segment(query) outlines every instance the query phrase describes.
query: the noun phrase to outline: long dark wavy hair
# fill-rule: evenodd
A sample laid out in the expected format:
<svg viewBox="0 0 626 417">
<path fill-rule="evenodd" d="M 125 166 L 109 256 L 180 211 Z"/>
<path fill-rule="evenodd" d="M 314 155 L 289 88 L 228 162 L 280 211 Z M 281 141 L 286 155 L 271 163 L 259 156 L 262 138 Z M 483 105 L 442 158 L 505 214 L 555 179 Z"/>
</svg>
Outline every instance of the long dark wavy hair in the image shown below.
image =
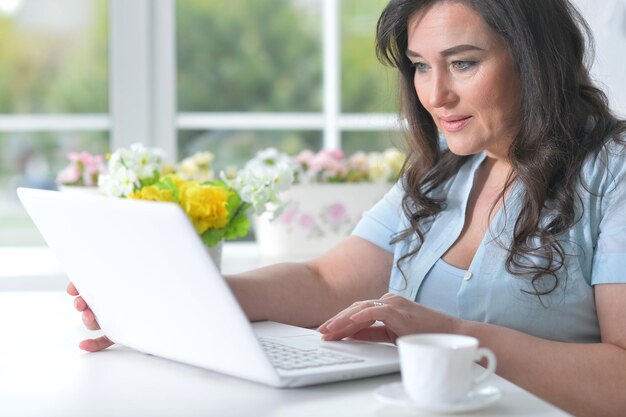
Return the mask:
<svg viewBox="0 0 626 417">
<path fill-rule="evenodd" d="M 453 0 L 465 4 L 480 14 L 490 28 L 505 41 L 518 73 L 521 86 L 521 126 L 509 150 L 508 156 L 512 169 L 500 196 L 501 202 L 513 182 L 522 184 L 522 209 L 515 223 L 505 268 L 512 274 L 529 276 L 534 290 L 529 293 L 541 296 L 554 291 L 559 285 L 558 271 L 565 266 L 566 251 L 556 237 L 579 222 L 581 214 L 575 207 L 580 198 L 579 191 L 581 168 L 586 156 L 600 151 L 609 140 L 621 141 L 620 137 L 626 130 L 626 123 L 610 112 L 605 94 L 594 85 L 589 75 L 588 66 L 593 56 L 593 40 L 590 29 L 576 8 L 567 0 Z M 456 174 L 469 157 L 456 155 L 440 147 L 438 130 L 431 116 L 421 104 L 414 89 L 414 67 L 405 54 L 408 44 L 408 20 L 417 12 L 438 2 L 451 0 L 391 0 L 378 20 L 376 44 L 378 59 L 399 69 L 400 111 L 408 124 L 407 138 L 408 158 L 403 170 L 403 184 L 406 191 L 402 203 L 402 208 L 410 223 L 410 227 L 396 235 L 393 242 L 415 238 L 418 244 L 396 262 L 401 272 L 401 263 L 418 252 L 424 239 L 423 219 L 431 218 L 446 208 L 446 201 L 429 196 L 433 190 Z M 553 215 L 546 221 L 540 214 L 548 207 Z M 532 262 L 531 257 L 542 259 L 540 266 Z M 542 277 L 554 277 L 546 285 Z"/>
</svg>

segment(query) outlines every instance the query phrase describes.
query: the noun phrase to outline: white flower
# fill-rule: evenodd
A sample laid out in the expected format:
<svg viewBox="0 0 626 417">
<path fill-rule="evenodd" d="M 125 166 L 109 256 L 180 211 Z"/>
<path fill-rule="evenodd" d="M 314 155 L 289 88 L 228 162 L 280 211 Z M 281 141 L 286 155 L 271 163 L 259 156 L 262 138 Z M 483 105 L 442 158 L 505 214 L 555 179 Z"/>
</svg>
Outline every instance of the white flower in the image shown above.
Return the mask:
<svg viewBox="0 0 626 417">
<path fill-rule="evenodd" d="M 160 174 L 164 167 L 165 154 L 163 150 L 156 148 L 147 148 L 140 143 L 136 143 L 127 148 L 122 148 L 114 152 L 110 157 L 108 163 L 108 169 L 109 175 L 100 177 L 98 185 L 104 195 L 115 196 L 127 196 L 141 186 L 141 181 L 152 178 L 156 175 Z"/>
<path fill-rule="evenodd" d="M 135 172 L 122 166 L 108 175 L 103 175 L 99 177 L 98 186 L 102 193 L 107 196 L 118 197 L 126 196 L 135 191 L 135 188 L 140 186 L 140 182 Z"/>
<path fill-rule="evenodd" d="M 233 179 L 222 171 L 221 179 L 238 192 L 243 200 L 251 205 L 256 214 L 260 214 L 266 211 L 273 211 L 275 215 L 281 210 L 284 204 L 279 196 L 280 192 L 288 189 L 294 181 L 295 164 L 290 157 L 271 148 L 258 152 Z"/>
<path fill-rule="evenodd" d="M 188 180 L 193 180 L 201 182 L 209 181 L 213 180 L 213 173 L 211 166 L 215 156 L 210 152 L 199 152 L 185 159 L 180 164 L 179 169 L 179 173 L 182 178 Z"/>
<path fill-rule="evenodd" d="M 161 172 L 164 164 L 164 153 L 161 149 L 155 148 L 145 148 L 141 143 L 136 143 L 131 146 L 129 150 L 122 149 L 122 161 L 128 169 L 134 171 L 139 179 L 145 179 L 153 177 L 155 172 Z"/>
<path fill-rule="evenodd" d="M 286 154 L 280 152 L 274 148 L 268 148 L 257 152 L 254 158 L 250 160 L 246 166 L 259 165 L 270 167 L 283 163 L 288 164 L 292 164 L 292 159 Z"/>
</svg>

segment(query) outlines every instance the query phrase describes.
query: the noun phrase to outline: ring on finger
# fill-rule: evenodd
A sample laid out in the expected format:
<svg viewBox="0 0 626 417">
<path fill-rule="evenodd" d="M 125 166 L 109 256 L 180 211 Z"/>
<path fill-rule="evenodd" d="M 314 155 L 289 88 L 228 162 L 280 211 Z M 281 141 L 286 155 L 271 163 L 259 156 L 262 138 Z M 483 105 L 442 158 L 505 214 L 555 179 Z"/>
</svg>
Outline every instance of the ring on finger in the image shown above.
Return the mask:
<svg viewBox="0 0 626 417">
<path fill-rule="evenodd" d="M 373 303 L 374 308 L 375 307 L 382 307 L 386 305 L 383 302 L 375 301 Z"/>
</svg>

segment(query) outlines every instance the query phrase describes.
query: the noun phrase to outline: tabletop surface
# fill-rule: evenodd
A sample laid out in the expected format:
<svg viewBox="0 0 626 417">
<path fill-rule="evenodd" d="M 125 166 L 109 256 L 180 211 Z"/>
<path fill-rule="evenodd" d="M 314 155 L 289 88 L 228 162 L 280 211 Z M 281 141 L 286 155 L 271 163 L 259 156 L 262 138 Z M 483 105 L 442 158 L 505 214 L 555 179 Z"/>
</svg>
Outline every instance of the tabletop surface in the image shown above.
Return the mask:
<svg viewBox="0 0 626 417">
<path fill-rule="evenodd" d="M 0 278 L 0 374 L 0 417 L 91 416 L 246 416 L 330 416 L 426 416 L 430 414 L 381 403 L 373 397 L 374 390 L 384 384 L 400 381 L 400 373 L 358 380 L 293 389 L 276 389 L 191 366 L 148 355 L 119 346 L 97 353 L 87 353 L 78 349 L 79 340 L 95 335 L 83 327 L 79 314 L 73 309 L 71 298 L 62 291 L 67 279 L 49 255 L 31 256 L 42 251 L 1 252 L 4 267 L 13 264 Z M 476 416 L 516 416 L 555 417 L 569 415 L 496 375 L 485 383 L 498 387 L 504 394 L 503 398 L 489 408 L 463 415 Z M 223 268 L 229 273 L 273 262 L 273 259 L 259 259 L 251 246 L 225 245 Z M 21 273 L 27 269 L 41 275 L 34 278 Z M 42 267 L 35 267 L 33 259 L 43 259 Z M 30 258 L 29 268 L 19 268 L 28 262 Z"/>
<path fill-rule="evenodd" d="M 0 291 L 0 416 L 161 416 L 325 416 L 387 416 L 430 415 L 378 402 L 373 396 L 373 391 L 382 384 L 399 381 L 400 374 L 293 389 L 276 389 L 179 363 L 147 355 L 122 347 L 117 347 L 98 353 L 85 353 L 76 348 L 80 339 L 91 334 L 83 328 L 78 314 L 73 310 L 70 297 L 60 291 Z M 487 383 L 496 386 L 504 393 L 504 398 L 491 407 L 468 415 L 493 416 L 563 416 L 568 415 L 496 375 Z"/>
</svg>

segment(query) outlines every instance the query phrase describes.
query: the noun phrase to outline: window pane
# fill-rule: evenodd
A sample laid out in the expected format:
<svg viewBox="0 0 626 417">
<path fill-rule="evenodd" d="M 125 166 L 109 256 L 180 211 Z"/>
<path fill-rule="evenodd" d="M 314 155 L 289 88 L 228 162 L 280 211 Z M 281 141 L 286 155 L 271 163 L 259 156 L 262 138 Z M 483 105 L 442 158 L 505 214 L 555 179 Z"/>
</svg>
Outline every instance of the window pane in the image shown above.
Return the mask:
<svg viewBox="0 0 626 417">
<path fill-rule="evenodd" d="M 24 114 L 81 112 L 88 113 L 108 112 L 107 90 L 108 69 L 107 38 L 107 0 L 14 0 L 6 3 L 15 6 L 0 8 L 0 95 L 0 113 L 20 113 Z"/>
<path fill-rule="evenodd" d="M 0 245 L 32 245 L 44 243 L 17 198 L 15 189 L 20 186 L 37 188 L 54 189 L 56 173 L 67 164 L 66 154 L 71 151 L 87 151 L 93 153 L 105 154 L 108 150 L 108 132 L 64 132 L 42 133 L 22 133 L 0 132 L 0 231 Z"/>
<path fill-rule="evenodd" d="M 176 9 L 177 19 L 178 111 L 320 111 L 322 106 L 322 69 L 321 2 L 317 0 L 178 0 Z"/>
<path fill-rule="evenodd" d="M 396 104 L 395 92 L 396 78 L 394 69 L 383 66 L 376 58 L 375 47 L 375 33 L 378 17 L 388 0 L 341 0 L 341 96 L 342 111 L 347 113 L 360 112 L 395 112 Z"/>
<path fill-rule="evenodd" d="M 404 149 L 403 140 L 400 132 L 388 131 L 351 131 L 342 133 L 342 141 L 344 153 L 350 155 L 358 151 L 370 152 L 375 151 L 382 151 L 391 147 L 395 147 L 401 150 Z"/>
<path fill-rule="evenodd" d="M 304 149 L 319 150 L 322 145 L 322 132 L 318 131 L 225 131 L 221 130 L 209 131 L 186 130 L 179 132 L 179 145 L 178 152 L 181 158 L 188 156 L 200 151 L 210 151 L 215 155 L 214 165 L 216 172 L 231 166 L 240 168 L 260 150 L 269 147 L 273 147 L 290 155 L 294 155 Z"/>
</svg>

